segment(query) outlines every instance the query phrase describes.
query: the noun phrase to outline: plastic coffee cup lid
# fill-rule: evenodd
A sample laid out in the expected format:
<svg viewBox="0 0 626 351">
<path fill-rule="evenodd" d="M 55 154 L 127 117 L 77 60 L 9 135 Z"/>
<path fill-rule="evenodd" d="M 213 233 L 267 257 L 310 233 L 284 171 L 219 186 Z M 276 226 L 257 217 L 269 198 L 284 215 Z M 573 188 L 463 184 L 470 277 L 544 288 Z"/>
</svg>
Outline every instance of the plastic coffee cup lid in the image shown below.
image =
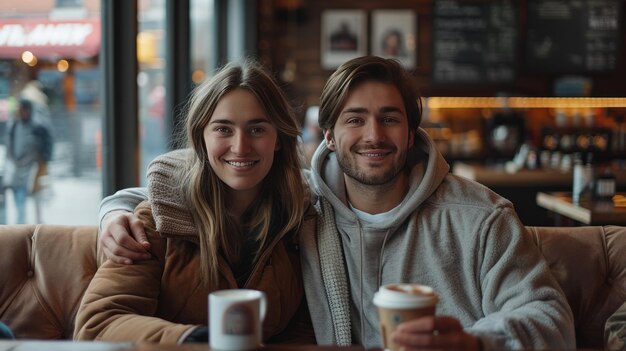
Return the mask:
<svg viewBox="0 0 626 351">
<path fill-rule="evenodd" d="M 376 306 L 386 308 L 410 308 L 434 306 L 438 300 L 438 296 L 431 287 L 423 285 L 411 284 L 390 284 L 382 286 L 375 294 L 373 301 Z"/>
</svg>

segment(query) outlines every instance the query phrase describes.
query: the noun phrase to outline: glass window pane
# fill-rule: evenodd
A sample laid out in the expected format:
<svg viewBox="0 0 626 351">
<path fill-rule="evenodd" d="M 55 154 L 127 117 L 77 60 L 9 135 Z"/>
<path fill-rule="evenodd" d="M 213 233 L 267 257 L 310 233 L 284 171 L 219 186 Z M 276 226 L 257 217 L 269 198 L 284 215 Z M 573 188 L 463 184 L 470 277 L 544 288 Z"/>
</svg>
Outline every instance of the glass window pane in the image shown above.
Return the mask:
<svg viewBox="0 0 626 351">
<path fill-rule="evenodd" d="M 167 151 L 168 147 L 168 139 L 166 134 L 168 121 L 165 115 L 165 96 L 166 92 L 164 72 L 165 66 L 165 1 L 140 1 L 139 6 L 139 31 L 137 41 L 137 52 L 139 64 L 139 71 L 137 80 L 139 92 L 139 106 L 141 153 L 140 178 L 142 185 L 146 185 L 146 170 L 149 162 L 157 156 Z"/>
<path fill-rule="evenodd" d="M 197 85 L 205 79 L 215 68 L 214 55 L 211 54 L 214 44 L 214 35 L 216 35 L 214 29 L 214 0 L 190 0 L 190 9 L 191 15 L 190 19 L 191 45 L 191 52 L 192 82 Z"/>
<path fill-rule="evenodd" d="M 102 186 L 101 131 L 102 117 L 100 97 L 100 74 L 98 58 L 100 47 L 100 0 L 41 2 L 21 2 L 17 0 L 0 2 L 0 13 L 7 14 L 0 18 L 0 83 L 0 171 L 2 188 L 0 202 L 0 223 L 96 224 Z M 26 112 L 31 105 L 30 121 L 19 112 L 22 105 Z M 22 104 L 20 99 L 28 100 L 31 104 Z"/>
<path fill-rule="evenodd" d="M 78 7 L 82 6 L 83 2 L 82 0 L 56 0 L 56 6 L 57 8 L 66 7 Z"/>
<path fill-rule="evenodd" d="M 158 155 L 168 151 L 169 135 L 168 125 L 171 121 L 172 116 L 165 116 L 165 67 L 165 1 L 147 1 L 139 3 L 139 32 L 137 40 L 138 50 L 139 72 L 138 76 L 141 153 L 141 184 L 146 185 L 146 170 L 149 163 Z M 198 84 L 206 78 L 207 72 L 212 72 L 214 65 L 211 50 L 213 43 L 212 35 L 206 35 L 213 32 L 213 0 L 190 0 L 191 61 L 191 79 L 194 84 Z"/>
</svg>

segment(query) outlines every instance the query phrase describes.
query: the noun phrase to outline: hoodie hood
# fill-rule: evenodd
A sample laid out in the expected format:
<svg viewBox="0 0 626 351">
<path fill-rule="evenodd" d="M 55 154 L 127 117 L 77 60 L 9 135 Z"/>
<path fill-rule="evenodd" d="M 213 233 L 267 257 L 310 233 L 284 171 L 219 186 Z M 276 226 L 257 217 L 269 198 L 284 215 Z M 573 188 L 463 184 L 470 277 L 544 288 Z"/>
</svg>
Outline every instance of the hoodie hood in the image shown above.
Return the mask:
<svg viewBox="0 0 626 351">
<path fill-rule="evenodd" d="M 415 133 L 414 144 L 407 153 L 407 167 L 410 171 L 409 182 L 409 189 L 402 201 L 398 215 L 381 222 L 370 224 L 374 228 L 394 228 L 398 226 L 422 204 L 438 187 L 449 172 L 449 165 L 441 154 L 436 148 L 432 140 L 421 127 Z M 312 193 L 325 198 L 332 206 L 336 215 L 351 221 L 357 221 L 357 217 L 349 207 L 347 197 L 343 171 L 339 165 L 335 152 L 327 148 L 325 141 L 322 141 L 315 153 L 311 162 L 310 183 Z"/>
</svg>

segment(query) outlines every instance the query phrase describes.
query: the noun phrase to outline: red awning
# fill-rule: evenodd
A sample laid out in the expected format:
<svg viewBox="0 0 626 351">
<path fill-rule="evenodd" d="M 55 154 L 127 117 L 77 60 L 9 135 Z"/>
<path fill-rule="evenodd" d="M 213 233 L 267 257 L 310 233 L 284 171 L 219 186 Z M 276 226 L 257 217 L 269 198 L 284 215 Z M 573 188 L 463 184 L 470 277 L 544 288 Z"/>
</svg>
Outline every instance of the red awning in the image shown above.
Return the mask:
<svg viewBox="0 0 626 351">
<path fill-rule="evenodd" d="M 23 51 L 30 51 L 39 59 L 84 58 L 93 57 L 99 53 L 101 31 L 99 18 L 91 19 L 55 21 L 43 19 L 0 19 L 0 58 L 21 58 Z"/>
</svg>

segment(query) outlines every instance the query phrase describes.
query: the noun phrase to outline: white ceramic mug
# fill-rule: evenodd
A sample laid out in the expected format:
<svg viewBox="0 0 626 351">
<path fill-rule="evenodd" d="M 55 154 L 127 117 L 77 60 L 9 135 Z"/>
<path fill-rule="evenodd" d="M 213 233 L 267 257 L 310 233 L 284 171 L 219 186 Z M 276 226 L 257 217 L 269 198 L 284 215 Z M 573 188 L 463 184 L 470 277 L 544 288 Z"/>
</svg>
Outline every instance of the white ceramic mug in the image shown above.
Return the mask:
<svg viewBox="0 0 626 351">
<path fill-rule="evenodd" d="M 209 337 L 211 349 L 224 350 L 251 350 L 261 347 L 262 339 L 262 321 L 264 320 L 267 308 L 267 300 L 265 294 L 261 291 L 249 289 L 231 289 L 213 292 L 209 294 Z"/>
</svg>

